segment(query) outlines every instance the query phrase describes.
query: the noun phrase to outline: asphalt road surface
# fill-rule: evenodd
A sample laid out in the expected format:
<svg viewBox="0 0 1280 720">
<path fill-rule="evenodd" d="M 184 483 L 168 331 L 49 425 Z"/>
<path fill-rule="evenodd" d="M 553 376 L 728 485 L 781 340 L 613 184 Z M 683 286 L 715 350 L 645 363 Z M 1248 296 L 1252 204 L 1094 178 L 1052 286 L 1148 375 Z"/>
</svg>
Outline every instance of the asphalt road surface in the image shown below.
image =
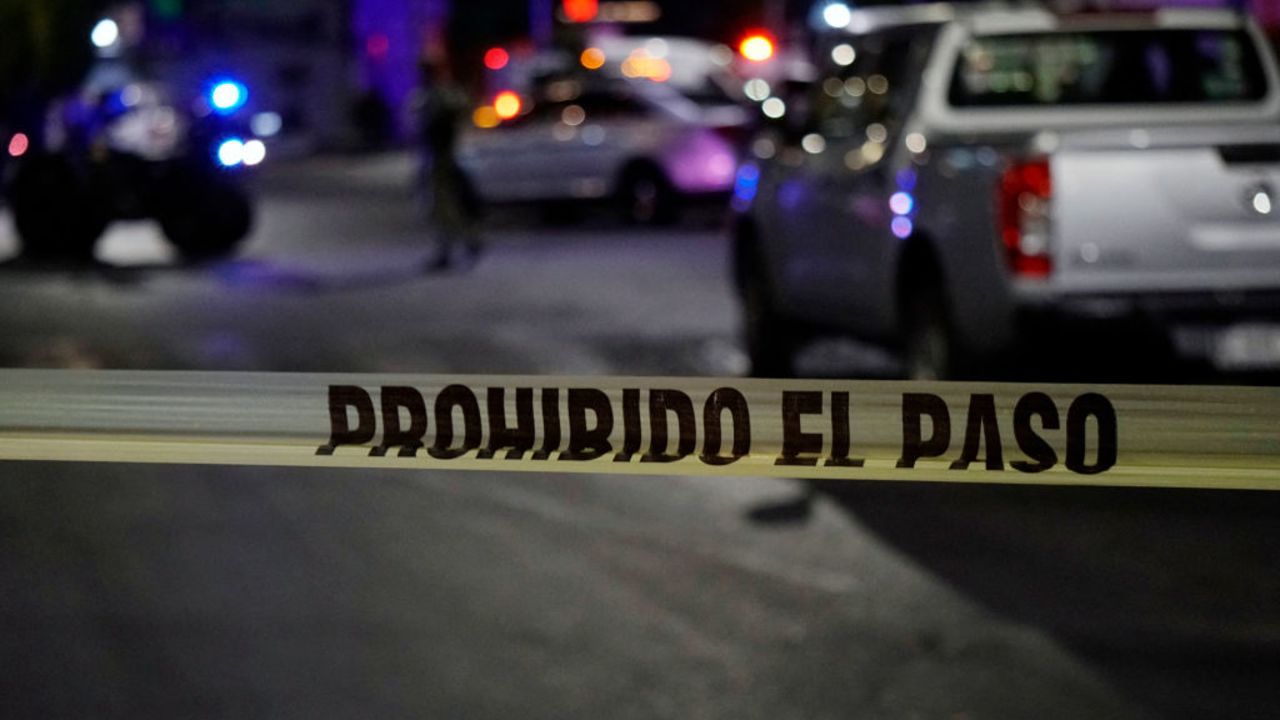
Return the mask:
<svg viewBox="0 0 1280 720">
<path fill-rule="evenodd" d="M 1273 717 L 1280 657 L 1280 505 L 1267 494 L 846 484 L 806 508 L 782 505 L 796 486 L 775 480 L 0 463 L 0 715 L 5 717 L 964 718 Z M 658 230 L 619 227 L 603 217 L 552 227 L 509 213 L 487 225 L 488 251 L 473 269 L 445 274 L 422 273 L 429 246 L 405 184 L 411 169 L 405 156 L 314 159 L 275 167 L 261 179 L 260 225 L 238 260 L 199 266 L 178 265 L 148 223 L 117 224 L 101 244 L 98 266 L 71 268 L 8 261 L 0 271 L 0 366 L 370 372 L 736 375 L 744 369 L 722 235 L 711 222 Z M 893 358 L 872 349 L 845 346 L 839 352 L 872 374 L 893 372 Z M 15 252 L 9 219 L 0 213 L 0 255 Z M 763 506 L 783 521 L 762 524 L 749 516 Z"/>
</svg>

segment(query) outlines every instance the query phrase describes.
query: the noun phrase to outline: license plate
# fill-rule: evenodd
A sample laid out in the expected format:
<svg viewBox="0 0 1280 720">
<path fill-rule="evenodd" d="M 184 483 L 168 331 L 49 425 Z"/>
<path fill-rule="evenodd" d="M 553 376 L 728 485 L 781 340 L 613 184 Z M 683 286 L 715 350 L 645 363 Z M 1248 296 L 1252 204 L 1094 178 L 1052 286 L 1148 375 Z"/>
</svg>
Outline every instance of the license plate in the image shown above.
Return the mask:
<svg viewBox="0 0 1280 720">
<path fill-rule="evenodd" d="M 1227 328 L 1219 333 L 1214 346 L 1214 364 L 1224 370 L 1251 370 L 1280 367 L 1280 324 L 1242 324 Z"/>
</svg>

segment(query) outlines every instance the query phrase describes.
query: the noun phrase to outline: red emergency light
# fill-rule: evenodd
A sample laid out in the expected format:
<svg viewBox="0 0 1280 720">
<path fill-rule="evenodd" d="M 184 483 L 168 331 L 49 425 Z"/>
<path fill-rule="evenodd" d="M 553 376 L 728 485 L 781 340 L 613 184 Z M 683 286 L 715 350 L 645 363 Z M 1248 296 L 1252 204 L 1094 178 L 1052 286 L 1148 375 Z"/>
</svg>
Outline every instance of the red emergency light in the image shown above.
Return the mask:
<svg viewBox="0 0 1280 720">
<path fill-rule="evenodd" d="M 583 23 L 592 21 L 596 18 L 599 10 L 598 4 L 598 0 L 563 0 L 562 5 L 562 9 L 564 17 L 567 21 L 575 23 Z"/>
<path fill-rule="evenodd" d="M 501 47 L 492 47 L 485 52 L 483 59 L 484 65 L 490 70 L 497 71 L 507 66 L 510 58 L 509 53 Z"/>
</svg>

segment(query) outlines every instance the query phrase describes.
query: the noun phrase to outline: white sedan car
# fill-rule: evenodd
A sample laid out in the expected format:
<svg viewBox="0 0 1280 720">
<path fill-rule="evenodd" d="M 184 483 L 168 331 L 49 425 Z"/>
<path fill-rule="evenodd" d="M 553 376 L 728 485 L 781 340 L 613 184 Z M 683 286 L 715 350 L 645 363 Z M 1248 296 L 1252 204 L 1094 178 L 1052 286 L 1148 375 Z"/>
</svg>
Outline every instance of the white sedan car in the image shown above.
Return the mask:
<svg viewBox="0 0 1280 720">
<path fill-rule="evenodd" d="M 699 104 L 666 85 L 646 80 L 589 81 L 565 78 L 544 86 L 541 98 L 515 117 L 488 128 L 468 128 L 459 142 L 458 159 L 471 191 L 481 203 L 494 203 L 616 200 L 625 218 L 637 222 L 660 222 L 674 220 L 683 201 L 698 196 L 727 196 L 733 185 L 737 160 L 736 141 L 743 131 L 748 116 L 740 106 Z"/>
</svg>

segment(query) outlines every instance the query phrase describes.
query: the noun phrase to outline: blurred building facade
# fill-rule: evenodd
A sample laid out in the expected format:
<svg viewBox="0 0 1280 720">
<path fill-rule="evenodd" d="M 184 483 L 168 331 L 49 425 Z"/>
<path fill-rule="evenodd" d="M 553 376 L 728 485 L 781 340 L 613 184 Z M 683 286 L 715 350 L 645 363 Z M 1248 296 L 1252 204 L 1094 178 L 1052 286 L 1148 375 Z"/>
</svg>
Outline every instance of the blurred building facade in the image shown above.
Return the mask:
<svg viewBox="0 0 1280 720">
<path fill-rule="evenodd" d="M 320 147 L 347 146 L 382 135 L 391 140 L 403 127 L 402 107 L 418 80 L 418 62 L 425 48 L 441 42 L 449 16 L 450 0 L 132 0 L 120 3 L 111 11 L 115 16 L 146 15 L 146 28 L 142 54 L 149 71 L 179 88 L 198 87 L 212 77 L 232 77 L 249 88 L 254 109 L 278 114 L 282 121 L 281 142 Z"/>
<path fill-rule="evenodd" d="M 387 130 L 393 136 L 403 136 L 409 129 L 411 122 L 406 109 L 412 92 L 419 82 L 419 65 L 425 54 L 444 54 L 450 11 L 450 0 L 350 0 L 351 37 L 355 47 L 355 78 L 360 112 L 369 114 L 360 124 L 367 125 L 381 121 L 387 123 Z M 385 113 L 385 117 L 377 118 L 378 113 Z"/>
<path fill-rule="evenodd" d="M 346 141 L 350 131 L 349 112 L 351 98 L 348 8 L 345 3 L 326 0 L 283 0 L 271 3 L 254 0 L 147 0 L 146 4 L 146 39 L 143 53 L 148 70 L 184 92 L 207 85 L 214 78 L 233 78 L 249 89 L 249 101 L 254 111 L 275 113 L 281 119 L 280 142 L 304 147 L 337 145 Z"/>
<path fill-rule="evenodd" d="M 282 120 L 282 137 L 305 146 L 332 147 L 377 140 L 378 135 L 404 138 L 409 126 L 407 103 L 419 80 L 417 67 L 424 54 L 450 54 L 460 79 L 473 80 L 485 47 L 527 42 L 556 14 L 563 15 L 563 0 L 487 0 L 478 3 L 449 0 L 125 0 L 117 8 L 144 8 L 147 27 L 146 56 L 155 73 L 182 87 L 194 87 L 214 76 L 233 76 L 250 88 L 255 108 L 279 114 Z M 831 0 L 652 0 L 659 12 L 653 21 L 634 28 L 639 32 L 690 35 L 731 43 L 745 31 L 762 26 L 771 16 L 789 24 L 800 22 L 815 6 Z M 1280 32 L 1280 0 L 1044 0 L 1048 5 L 1073 1 L 1113 8 L 1166 7 L 1243 7 L 1274 33 Z M 845 0 L 850 5 L 909 4 L 910 0 Z M 621 0 L 600 0 L 601 9 Z"/>
</svg>

